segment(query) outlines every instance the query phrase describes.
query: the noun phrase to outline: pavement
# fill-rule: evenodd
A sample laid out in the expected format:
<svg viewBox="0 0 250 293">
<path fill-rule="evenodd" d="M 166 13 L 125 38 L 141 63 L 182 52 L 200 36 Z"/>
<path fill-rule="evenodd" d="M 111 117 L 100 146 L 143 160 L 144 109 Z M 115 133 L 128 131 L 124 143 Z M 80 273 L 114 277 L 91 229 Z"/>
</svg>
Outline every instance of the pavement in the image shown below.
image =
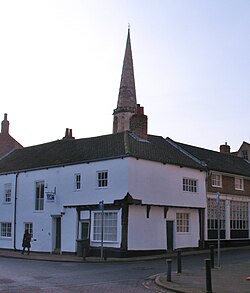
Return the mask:
<svg viewBox="0 0 250 293">
<path fill-rule="evenodd" d="M 171 281 L 169 281 L 169 274 L 167 278 L 167 272 L 148 277 L 159 286 L 171 292 L 184 293 L 250 293 L 250 280 L 247 279 L 250 277 L 250 246 L 244 246 L 246 247 L 221 248 L 221 252 L 228 250 L 233 252 L 235 251 L 244 250 L 249 253 L 249 258 L 242 263 L 235 263 L 231 265 L 217 267 L 215 266 L 211 271 L 211 277 L 212 281 L 211 284 L 212 290 L 210 291 L 206 282 L 206 275 L 205 266 L 192 271 L 188 270 L 184 270 L 180 273 L 173 271 L 171 273 Z M 109 258 L 105 260 L 101 260 L 100 257 L 87 257 L 84 259 L 74 254 L 56 254 L 32 252 L 29 255 L 23 254 L 19 251 L 12 250 L 0 249 L 0 257 L 26 259 L 43 261 L 66 262 L 80 262 L 84 263 L 93 262 L 97 263 L 100 262 L 122 262 L 141 261 L 159 259 L 171 259 L 175 261 L 177 254 L 176 252 L 158 255 L 150 256 L 123 258 Z M 196 250 L 192 251 L 183 251 L 181 255 L 191 255 L 204 254 L 204 258 L 209 255 L 209 250 Z"/>
</svg>

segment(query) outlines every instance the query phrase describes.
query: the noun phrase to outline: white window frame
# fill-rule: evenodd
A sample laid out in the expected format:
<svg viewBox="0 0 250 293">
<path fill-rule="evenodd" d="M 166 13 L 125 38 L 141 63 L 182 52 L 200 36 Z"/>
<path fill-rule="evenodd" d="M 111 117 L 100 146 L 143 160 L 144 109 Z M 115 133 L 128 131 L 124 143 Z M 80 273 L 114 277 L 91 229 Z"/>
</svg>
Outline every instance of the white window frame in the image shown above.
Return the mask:
<svg viewBox="0 0 250 293">
<path fill-rule="evenodd" d="M 211 182 L 212 182 L 212 186 L 215 187 L 222 187 L 222 176 L 220 174 L 212 173 Z"/>
<path fill-rule="evenodd" d="M 244 188 L 244 179 L 240 177 L 235 177 L 235 190 L 242 190 L 243 192 Z"/>
<path fill-rule="evenodd" d="M 42 211 L 44 210 L 45 198 L 45 182 L 43 181 L 39 181 L 35 182 L 35 211 Z"/>
<path fill-rule="evenodd" d="M 24 225 L 24 231 L 28 230 L 28 231 L 31 236 L 32 239 L 33 237 L 33 223 L 31 222 L 25 222 Z"/>
<path fill-rule="evenodd" d="M 10 222 L 1 222 L 0 225 L 1 225 L 0 230 L 0 237 L 5 238 L 11 238 L 12 236 L 12 223 Z"/>
<path fill-rule="evenodd" d="M 177 212 L 176 215 L 176 232 L 179 233 L 190 233 L 190 213 L 186 212 Z"/>
<path fill-rule="evenodd" d="M 82 173 L 75 173 L 74 176 L 74 190 L 81 190 L 82 181 L 81 174 Z"/>
<path fill-rule="evenodd" d="M 197 193 L 198 191 L 198 180 L 196 179 L 184 177 L 182 181 L 183 190 L 184 192 L 188 192 Z"/>
<path fill-rule="evenodd" d="M 106 243 L 115 243 L 119 242 L 119 230 L 120 222 L 119 218 L 120 216 L 120 212 L 116 210 L 106 210 L 108 211 L 104 211 L 104 216 L 103 237 L 103 241 Z M 102 212 L 100 211 L 93 211 L 92 220 L 91 234 L 91 238 L 93 242 L 99 243 L 101 242 L 102 216 Z M 107 217 L 112 215 L 115 216 L 115 219 L 109 218 Z"/>
<path fill-rule="evenodd" d="M 108 188 L 109 182 L 109 174 L 108 170 L 103 170 L 101 171 L 97 171 L 97 188 Z"/>
<path fill-rule="evenodd" d="M 247 230 L 249 226 L 248 209 L 248 202 L 235 201 L 231 201 L 230 204 L 230 214 L 231 230 Z"/>
<path fill-rule="evenodd" d="M 12 202 L 12 185 L 11 183 L 7 183 L 5 184 L 4 185 L 4 203 L 8 204 Z"/>
</svg>

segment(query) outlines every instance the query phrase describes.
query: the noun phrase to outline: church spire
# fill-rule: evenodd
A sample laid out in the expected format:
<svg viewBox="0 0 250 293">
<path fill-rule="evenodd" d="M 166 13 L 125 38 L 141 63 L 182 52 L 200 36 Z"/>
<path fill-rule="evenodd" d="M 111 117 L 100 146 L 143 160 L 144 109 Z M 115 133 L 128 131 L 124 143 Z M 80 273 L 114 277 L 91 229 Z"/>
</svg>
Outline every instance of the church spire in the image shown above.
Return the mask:
<svg viewBox="0 0 250 293">
<path fill-rule="evenodd" d="M 130 37 L 130 26 L 128 32 L 125 52 L 122 71 L 118 100 L 117 107 L 114 111 L 114 116 L 113 133 L 125 131 L 130 129 L 129 122 L 132 115 L 136 113 L 137 106 L 136 95 L 133 62 Z"/>
</svg>

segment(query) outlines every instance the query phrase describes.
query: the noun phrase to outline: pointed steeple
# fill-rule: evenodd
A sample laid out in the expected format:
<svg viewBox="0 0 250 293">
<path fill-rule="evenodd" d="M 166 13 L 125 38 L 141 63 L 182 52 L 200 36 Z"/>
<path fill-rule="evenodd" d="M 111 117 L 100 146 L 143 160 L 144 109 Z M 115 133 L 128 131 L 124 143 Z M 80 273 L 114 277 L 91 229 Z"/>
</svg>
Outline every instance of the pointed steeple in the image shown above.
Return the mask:
<svg viewBox="0 0 250 293">
<path fill-rule="evenodd" d="M 130 29 L 128 29 L 128 32 L 126 46 L 123 64 L 121 79 L 119 92 L 117 108 L 122 107 L 127 107 L 136 108 L 136 95 L 135 84 L 134 73 L 133 62 L 131 46 L 130 35 Z"/>
<path fill-rule="evenodd" d="M 113 133 L 115 133 L 124 131 L 129 130 L 129 121 L 132 115 L 136 113 L 137 106 L 136 95 L 135 84 L 134 73 L 132 53 L 131 47 L 130 34 L 130 28 L 128 28 L 128 32 L 125 52 L 122 71 L 118 100 L 117 107 L 114 111 L 114 116 Z"/>
</svg>

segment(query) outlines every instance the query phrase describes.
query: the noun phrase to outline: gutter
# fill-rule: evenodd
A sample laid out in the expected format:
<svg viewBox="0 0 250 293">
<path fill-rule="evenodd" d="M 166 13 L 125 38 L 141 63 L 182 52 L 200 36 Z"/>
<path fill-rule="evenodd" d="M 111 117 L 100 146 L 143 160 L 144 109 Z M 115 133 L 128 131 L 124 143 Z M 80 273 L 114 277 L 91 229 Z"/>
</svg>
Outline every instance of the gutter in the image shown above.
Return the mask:
<svg viewBox="0 0 250 293">
<path fill-rule="evenodd" d="M 16 227 L 17 211 L 17 186 L 19 173 L 18 171 L 15 175 L 15 190 L 14 195 L 15 193 L 14 206 L 14 244 L 13 242 L 14 246 L 14 250 L 16 250 Z"/>
</svg>

